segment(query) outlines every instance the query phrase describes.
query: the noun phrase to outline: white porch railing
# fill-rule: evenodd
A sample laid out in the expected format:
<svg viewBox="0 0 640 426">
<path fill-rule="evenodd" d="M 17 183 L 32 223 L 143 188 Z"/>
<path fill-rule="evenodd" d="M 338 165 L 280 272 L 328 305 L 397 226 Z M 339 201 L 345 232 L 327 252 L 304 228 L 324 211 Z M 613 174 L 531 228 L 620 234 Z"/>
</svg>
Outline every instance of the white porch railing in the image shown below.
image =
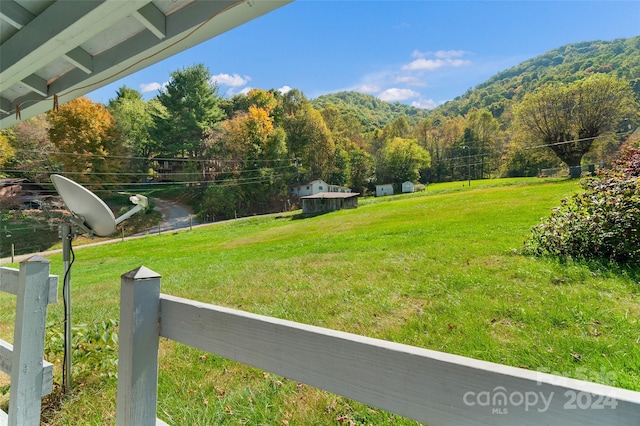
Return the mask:
<svg viewBox="0 0 640 426">
<path fill-rule="evenodd" d="M 141 267 L 122 276 L 118 391 L 117 396 L 117 424 L 141 426 L 156 424 L 158 345 L 160 336 L 374 406 L 431 425 L 528 425 L 551 424 L 574 425 L 637 425 L 640 418 L 640 392 L 636 392 L 473 359 L 253 314 L 160 294 L 160 276 L 147 268 Z"/>
<path fill-rule="evenodd" d="M 40 425 L 40 416 L 41 398 L 52 391 L 53 365 L 43 360 L 47 305 L 57 301 L 58 277 L 49 275 L 49 261 L 39 256 L 34 256 L 20 263 L 20 269 L 1 267 L 0 272 L 0 290 L 17 296 L 14 338 L 14 346 L 0 339 L 0 370 L 10 375 L 11 379 L 8 414 L 0 410 L 0 425 L 21 426 Z"/>
</svg>

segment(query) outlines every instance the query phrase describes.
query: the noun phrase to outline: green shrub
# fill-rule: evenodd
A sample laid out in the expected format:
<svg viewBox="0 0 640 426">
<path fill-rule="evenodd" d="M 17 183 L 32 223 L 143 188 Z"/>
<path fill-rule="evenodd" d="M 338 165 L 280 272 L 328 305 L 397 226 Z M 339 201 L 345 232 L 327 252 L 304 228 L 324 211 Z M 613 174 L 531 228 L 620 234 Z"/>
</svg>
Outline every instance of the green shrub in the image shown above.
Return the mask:
<svg viewBox="0 0 640 426">
<path fill-rule="evenodd" d="M 614 169 L 603 173 L 595 178 L 585 179 L 581 183 L 585 191 L 563 201 L 561 206 L 554 209 L 550 217 L 534 228 L 530 239 L 525 246 L 525 252 L 536 255 L 548 255 L 564 258 L 611 261 L 622 264 L 640 264 L 640 177 L 640 151 L 636 150 L 629 152 L 617 162 Z"/>
<path fill-rule="evenodd" d="M 110 319 L 94 324 L 79 324 L 72 327 L 72 372 L 75 381 L 85 381 L 88 377 L 109 378 L 117 378 L 118 342 L 118 321 Z M 64 333 L 62 324 L 53 324 L 49 323 L 47 327 L 47 336 L 45 340 L 45 358 L 54 364 L 63 365 L 64 353 Z"/>
</svg>

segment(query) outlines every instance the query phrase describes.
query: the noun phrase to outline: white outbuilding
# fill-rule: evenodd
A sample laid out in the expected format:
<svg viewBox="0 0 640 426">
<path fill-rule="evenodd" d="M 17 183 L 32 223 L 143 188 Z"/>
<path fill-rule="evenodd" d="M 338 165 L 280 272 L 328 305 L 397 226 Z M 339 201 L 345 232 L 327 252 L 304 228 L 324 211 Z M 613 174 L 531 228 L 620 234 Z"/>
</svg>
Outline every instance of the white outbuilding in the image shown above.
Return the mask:
<svg viewBox="0 0 640 426">
<path fill-rule="evenodd" d="M 394 194 L 393 184 L 389 183 L 390 184 L 384 184 L 376 185 L 376 197 L 385 196 Z"/>
<path fill-rule="evenodd" d="M 402 192 L 405 193 L 411 193 L 415 191 L 415 186 L 413 182 L 407 181 L 402 183 Z"/>
</svg>

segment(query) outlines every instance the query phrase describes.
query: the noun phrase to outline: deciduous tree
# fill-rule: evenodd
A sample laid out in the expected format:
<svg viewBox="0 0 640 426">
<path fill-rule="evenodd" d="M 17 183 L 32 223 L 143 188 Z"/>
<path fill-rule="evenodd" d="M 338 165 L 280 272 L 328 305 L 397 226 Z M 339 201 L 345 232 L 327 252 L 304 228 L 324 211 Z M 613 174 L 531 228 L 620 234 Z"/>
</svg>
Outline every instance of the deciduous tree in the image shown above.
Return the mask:
<svg viewBox="0 0 640 426">
<path fill-rule="evenodd" d="M 51 141 L 57 148 L 59 152 L 53 155 L 54 160 L 59 163 L 65 172 L 79 172 L 84 174 L 75 176 L 76 180 L 83 181 L 99 181 L 105 178 L 95 173 L 114 172 L 119 171 L 122 166 L 121 158 L 109 160 L 109 156 L 119 156 L 123 154 L 121 146 L 117 144 L 115 136 L 115 121 L 105 106 L 94 102 L 84 96 L 61 106 L 58 111 L 51 111 L 48 116 L 51 126 L 49 133 Z"/>
<path fill-rule="evenodd" d="M 361 193 L 367 192 L 366 191 L 368 184 L 371 181 L 375 174 L 375 166 L 373 157 L 367 152 L 358 148 L 354 148 L 349 153 L 350 177 L 350 182 L 349 184 L 353 191 Z"/>
<path fill-rule="evenodd" d="M 3 132 L 11 145 L 13 154 L 10 159 L 6 162 L 5 167 L 17 171 L 12 173 L 14 173 L 21 177 L 25 177 L 38 182 L 48 181 L 49 172 L 56 170 L 52 156 L 52 152 L 55 151 L 55 146 L 50 142 L 49 133 L 50 124 L 45 114 L 41 114 L 19 123 Z"/>
<path fill-rule="evenodd" d="M 12 160 L 15 154 L 15 151 L 11 145 L 8 137 L 4 134 L 0 133 L 0 167 L 4 167 L 6 164 Z"/>
<path fill-rule="evenodd" d="M 394 137 L 386 142 L 385 146 L 380 151 L 379 162 L 376 168 L 376 176 L 379 183 L 389 183 L 399 184 L 405 181 L 409 181 L 416 182 L 419 178 L 421 169 L 429 167 L 430 163 L 430 158 L 429 154 L 424 148 L 420 147 L 415 139 L 406 139 L 398 137 Z"/>
<path fill-rule="evenodd" d="M 123 86 L 118 91 L 115 99 L 110 100 L 108 108 L 115 120 L 116 127 L 118 131 L 117 135 L 128 154 L 135 158 L 131 163 L 135 166 L 136 171 L 146 173 L 149 168 L 149 160 L 156 151 L 156 145 L 151 136 L 151 131 L 153 124 L 153 120 L 152 111 L 155 111 L 153 103 L 157 103 L 157 100 L 152 100 L 146 103 L 138 91 Z"/>
<path fill-rule="evenodd" d="M 515 110 L 516 118 L 521 130 L 530 138 L 531 142 L 548 146 L 566 165 L 577 171 L 583 157 L 591 148 L 595 140 L 615 128 L 621 119 L 637 110 L 632 90 L 627 82 L 609 75 L 596 74 L 587 78 L 565 85 L 556 84 L 548 85 L 525 97 Z"/>
<path fill-rule="evenodd" d="M 335 144 L 331 133 L 327 127 L 321 114 L 313 108 L 311 104 L 302 93 L 294 89 L 283 96 L 284 128 L 287 134 L 288 151 L 292 156 L 300 158 L 302 165 L 300 169 L 305 180 L 322 179 L 328 179 L 332 171 L 332 162 L 335 150 Z"/>
</svg>

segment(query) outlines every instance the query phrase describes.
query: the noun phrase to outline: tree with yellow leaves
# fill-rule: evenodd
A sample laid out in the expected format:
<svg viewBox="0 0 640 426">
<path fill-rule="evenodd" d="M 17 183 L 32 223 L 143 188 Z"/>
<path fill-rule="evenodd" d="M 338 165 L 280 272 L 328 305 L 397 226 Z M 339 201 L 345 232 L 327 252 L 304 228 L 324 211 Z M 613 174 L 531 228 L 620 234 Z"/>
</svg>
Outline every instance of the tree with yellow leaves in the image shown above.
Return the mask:
<svg viewBox="0 0 640 426">
<path fill-rule="evenodd" d="M 105 178 L 95 173 L 116 172 L 122 169 L 123 163 L 122 158 L 109 158 L 121 156 L 122 152 L 115 136 L 116 129 L 114 119 L 104 105 L 92 101 L 85 97 L 81 97 L 61 106 L 57 111 L 49 112 L 49 119 L 51 126 L 49 133 L 51 141 L 59 151 L 53 155 L 54 159 L 62 168 L 63 172 L 79 172 L 83 174 L 74 176 L 75 180 L 82 182 L 97 182 Z"/>
</svg>

